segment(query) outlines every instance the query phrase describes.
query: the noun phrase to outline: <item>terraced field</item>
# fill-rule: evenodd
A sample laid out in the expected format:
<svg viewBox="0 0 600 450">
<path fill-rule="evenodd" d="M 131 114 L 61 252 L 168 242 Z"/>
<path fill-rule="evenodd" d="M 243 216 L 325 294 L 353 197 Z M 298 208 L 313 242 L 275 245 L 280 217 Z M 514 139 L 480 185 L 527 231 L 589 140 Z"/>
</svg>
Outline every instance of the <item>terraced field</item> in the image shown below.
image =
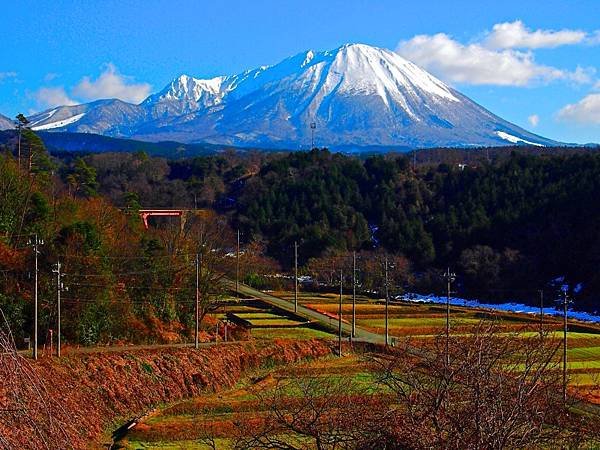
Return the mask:
<svg viewBox="0 0 600 450">
<path fill-rule="evenodd" d="M 263 417 L 271 406 L 270 399 L 275 398 L 281 402 L 294 402 L 303 395 L 303 390 L 298 387 L 316 380 L 325 383 L 327 379 L 334 383 L 342 377 L 362 395 L 366 393 L 376 394 L 366 388 L 373 385 L 374 376 L 368 363 L 352 355 L 342 358 L 332 357 L 282 368 L 271 372 L 267 370 L 256 373 L 228 392 L 205 396 L 166 407 L 135 427 L 121 444 L 128 449 L 211 449 L 213 442 L 219 448 L 229 448 L 234 440 L 253 430 L 256 421 Z M 208 435 L 217 437 L 213 441 L 208 439 Z M 383 391 L 377 394 L 384 395 Z"/>
<path fill-rule="evenodd" d="M 289 408 L 296 404 L 302 404 L 306 391 L 302 386 L 340 386 L 337 390 L 327 391 L 327 387 L 323 388 L 334 400 L 343 388 L 344 394 L 361 403 L 387 398 L 390 393 L 386 388 L 376 382 L 377 378 L 375 367 L 368 359 L 351 354 L 341 358 L 331 357 L 274 369 L 266 368 L 251 375 L 229 391 L 207 395 L 163 407 L 135 427 L 120 444 L 127 449 L 182 449 L 195 450 L 232 448 L 234 443 L 253 435 L 268 418 L 274 406 Z M 574 371 L 570 391 L 592 401 L 600 399 L 600 394 L 592 387 L 598 384 L 590 368 L 599 369 L 598 358 L 600 347 L 591 347 L 578 347 L 568 351 L 573 362 L 571 367 Z M 591 339 L 589 335 L 582 338 L 575 333 L 570 339 Z M 301 437 L 285 434 L 284 438 L 301 439 Z M 590 361 L 592 366 L 585 366 Z"/>
<path fill-rule="evenodd" d="M 569 331 L 568 338 L 567 366 L 569 371 L 569 382 L 572 390 L 600 404 L 600 326 L 571 323 L 571 327 L 582 328 L 586 331 Z M 411 303 L 397 303 L 389 305 L 389 335 L 400 339 L 411 338 L 414 342 L 427 341 L 445 332 L 445 306 Z M 539 317 L 530 315 L 504 312 L 500 313 L 453 306 L 451 310 L 450 328 L 453 335 L 460 335 L 465 333 L 484 318 L 495 320 L 508 337 L 516 333 L 520 336 L 538 335 L 540 330 Z M 357 295 L 356 314 L 356 325 L 377 333 L 385 333 L 385 306 L 382 302 Z M 301 304 L 327 314 L 336 320 L 339 310 L 339 294 L 318 294 L 301 292 L 299 298 Z M 545 316 L 544 329 L 550 332 L 549 337 L 556 340 L 559 345 L 562 336 L 562 318 Z M 352 312 L 351 296 L 343 295 L 342 317 L 344 321 L 351 322 Z M 293 300 L 293 292 L 276 292 L 273 294 L 285 299 Z M 278 337 L 279 330 L 272 330 L 260 337 Z M 289 331 L 284 336 L 293 337 L 295 331 Z M 322 333 L 325 338 L 328 333 Z"/>
<path fill-rule="evenodd" d="M 290 338 L 288 339 L 330 339 L 335 337 L 332 334 L 317 327 L 313 324 L 291 314 L 278 310 L 258 301 L 246 300 L 243 304 L 235 303 L 230 304 L 217 314 L 214 317 L 219 320 L 232 320 L 241 324 L 249 327 L 249 333 L 252 338 L 259 339 Z"/>
<path fill-rule="evenodd" d="M 574 393 L 600 404 L 600 327 L 572 322 L 570 326 L 572 330 L 568 334 L 568 365 L 570 390 Z M 397 340 L 410 339 L 415 343 L 426 343 L 445 332 L 445 307 L 441 305 L 406 303 L 396 303 L 389 306 L 389 335 Z M 278 338 L 301 339 L 321 338 L 326 339 L 337 339 L 336 335 L 291 319 L 287 316 L 265 306 L 237 305 L 228 308 L 227 312 L 233 313 L 251 323 L 250 335 L 256 339 L 274 339 Z M 515 313 L 500 313 L 453 306 L 451 310 L 450 330 L 453 336 L 464 335 L 483 318 L 495 320 L 506 336 L 538 336 L 540 328 L 539 318 L 535 316 Z M 383 334 L 385 329 L 384 302 L 358 296 L 356 308 L 356 323 L 358 327 L 377 333 Z M 339 294 L 317 294 L 300 292 L 299 302 L 303 305 L 326 314 L 336 323 L 339 307 Z M 550 331 L 549 338 L 555 339 L 559 346 L 562 338 L 562 321 L 560 317 L 546 317 L 544 321 L 544 329 Z M 350 323 L 352 311 L 351 296 L 344 295 L 342 314 L 344 322 Z M 293 301 L 293 292 L 273 292 L 276 296 Z M 562 349 L 557 354 L 562 355 Z"/>
</svg>

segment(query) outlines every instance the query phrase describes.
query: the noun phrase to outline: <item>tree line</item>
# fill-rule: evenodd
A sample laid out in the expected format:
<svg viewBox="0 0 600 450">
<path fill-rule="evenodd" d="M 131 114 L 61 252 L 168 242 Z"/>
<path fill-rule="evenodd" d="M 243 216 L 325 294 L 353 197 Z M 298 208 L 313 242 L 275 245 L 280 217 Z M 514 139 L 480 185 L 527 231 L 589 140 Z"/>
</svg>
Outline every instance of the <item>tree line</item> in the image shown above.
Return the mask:
<svg viewBox="0 0 600 450">
<path fill-rule="evenodd" d="M 193 255 L 218 248 L 212 268 L 206 255 L 207 286 L 212 278 L 207 274 L 232 270 L 236 229 L 241 231 L 243 278 L 259 286 L 271 281 L 263 275 L 292 269 L 294 242 L 298 242 L 301 272 L 318 278 L 357 251 L 364 266 L 362 284 L 377 292 L 383 254 L 399 269 L 392 275 L 397 291 L 408 289 L 427 294 L 442 288 L 440 275 L 448 265 L 458 273 L 458 294 L 492 300 L 517 299 L 537 302 L 539 289 L 553 290 L 553 283 L 570 284 L 577 293 L 577 308 L 594 310 L 600 279 L 596 269 L 600 260 L 600 243 L 596 231 L 600 222 L 600 209 L 596 193 L 600 187 L 600 154 L 592 151 L 533 153 L 507 149 L 501 157 L 472 159 L 470 164 L 415 161 L 410 154 L 351 156 L 320 149 L 290 153 L 226 152 L 202 157 L 175 159 L 151 157 L 145 153 L 49 154 L 35 133 L 23 129 L 20 162 L 17 156 L 16 134 L 5 143 L 0 158 L 0 273 L 3 279 L 0 303 L 17 330 L 31 330 L 32 255 L 26 239 L 36 233 L 46 241 L 42 260 L 41 295 L 45 324 L 52 322 L 54 295 L 51 267 L 60 254 L 77 294 L 65 294 L 66 308 L 74 307 L 64 331 L 70 341 L 92 343 L 113 339 L 148 340 L 180 339 L 191 331 L 192 319 L 189 290 L 194 278 Z M 142 206 L 196 208 L 203 211 L 182 231 L 176 223 L 158 222 L 145 231 L 136 212 Z M 219 297 L 217 287 L 206 287 Z"/>
</svg>

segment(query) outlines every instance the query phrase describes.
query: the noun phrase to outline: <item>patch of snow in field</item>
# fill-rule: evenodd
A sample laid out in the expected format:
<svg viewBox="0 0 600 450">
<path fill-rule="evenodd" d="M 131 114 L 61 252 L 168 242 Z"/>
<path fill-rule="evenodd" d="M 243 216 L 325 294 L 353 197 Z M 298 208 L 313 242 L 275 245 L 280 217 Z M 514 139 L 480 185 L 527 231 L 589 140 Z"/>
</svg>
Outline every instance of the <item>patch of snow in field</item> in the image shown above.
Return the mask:
<svg viewBox="0 0 600 450">
<path fill-rule="evenodd" d="M 456 306 L 465 306 L 475 308 L 529 314 L 539 314 L 540 311 L 539 307 L 512 302 L 496 304 L 482 303 L 476 300 L 470 300 L 454 297 L 450 297 L 450 304 Z M 446 297 L 440 297 L 432 294 L 428 295 L 424 295 L 409 293 L 398 298 L 399 300 L 422 303 L 446 304 Z M 585 312 L 569 310 L 568 314 L 569 318 L 590 322 L 600 323 L 600 316 Z M 546 306 L 543 310 L 545 315 L 562 316 L 563 314 L 562 310 Z"/>
</svg>

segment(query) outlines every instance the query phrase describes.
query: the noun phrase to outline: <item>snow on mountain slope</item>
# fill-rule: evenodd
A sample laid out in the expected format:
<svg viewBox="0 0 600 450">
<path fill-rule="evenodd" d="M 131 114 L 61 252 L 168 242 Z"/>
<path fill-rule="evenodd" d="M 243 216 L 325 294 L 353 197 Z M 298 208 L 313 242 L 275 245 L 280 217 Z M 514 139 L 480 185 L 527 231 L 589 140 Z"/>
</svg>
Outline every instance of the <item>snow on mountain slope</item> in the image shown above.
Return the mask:
<svg viewBox="0 0 600 450">
<path fill-rule="evenodd" d="M 12 120 L 11 120 L 7 117 L 6 116 L 0 115 L 0 130 L 5 130 L 14 128 L 14 125 Z"/>
<path fill-rule="evenodd" d="M 86 104 L 71 106 L 61 106 L 29 117 L 31 127 L 35 130 L 45 130 L 93 133 L 119 137 L 127 137 L 137 125 L 145 121 L 147 116 L 146 112 L 140 106 L 127 103 L 120 100 L 101 100 Z"/>
<path fill-rule="evenodd" d="M 392 51 L 359 44 L 350 44 L 328 52 L 306 52 L 287 59 L 278 64 L 224 79 L 221 85 L 219 104 L 185 116 L 185 120 L 170 120 L 163 124 L 157 122 L 142 128 L 136 137 L 150 139 L 157 135 L 164 139 L 171 135 L 181 139 L 226 144 L 297 148 L 310 143 L 310 123 L 316 123 L 317 144 L 333 147 L 352 146 L 403 146 L 410 147 L 484 145 L 507 145 L 506 141 L 495 132 L 502 131 L 531 142 L 549 145 L 553 142 L 527 132 L 499 118 Z"/>
<path fill-rule="evenodd" d="M 343 148 L 363 146 L 417 147 L 528 144 L 553 145 L 557 143 L 526 131 L 496 116 L 457 91 L 392 51 L 361 44 L 346 44 L 334 50 L 321 52 L 307 51 L 288 58 L 273 66 L 264 66 L 235 75 L 204 79 L 183 75 L 175 79 L 161 91 L 150 96 L 138 106 L 114 100 L 104 100 L 84 105 L 57 108 L 38 115 L 35 125 L 54 130 L 88 132 L 154 141 L 169 140 L 250 146 L 305 148 L 310 144 L 311 122 L 316 124 L 316 145 Z"/>
<path fill-rule="evenodd" d="M 226 77 L 218 77 L 211 79 L 197 79 L 186 75 L 182 75 L 170 83 L 167 87 L 158 93 L 150 96 L 141 105 L 149 110 L 152 117 L 156 118 L 176 116 L 188 113 L 219 104 L 222 100 L 225 94 L 222 88 L 222 84 Z"/>
<path fill-rule="evenodd" d="M 517 144 L 522 143 L 537 146 L 542 146 L 541 144 L 533 142 L 528 141 L 524 139 L 514 136 L 502 131 L 497 131 L 496 133 L 499 137 L 508 141 L 514 144 Z"/>
<path fill-rule="evenodd" d="M 76 122 L 86 115 L 86 113 L 82 113 L 70 117 L 66 119 L 41 125 L 31 127 L 34 131 L 47 130 L 66 127 L 66 126 Z"/>
</svg>

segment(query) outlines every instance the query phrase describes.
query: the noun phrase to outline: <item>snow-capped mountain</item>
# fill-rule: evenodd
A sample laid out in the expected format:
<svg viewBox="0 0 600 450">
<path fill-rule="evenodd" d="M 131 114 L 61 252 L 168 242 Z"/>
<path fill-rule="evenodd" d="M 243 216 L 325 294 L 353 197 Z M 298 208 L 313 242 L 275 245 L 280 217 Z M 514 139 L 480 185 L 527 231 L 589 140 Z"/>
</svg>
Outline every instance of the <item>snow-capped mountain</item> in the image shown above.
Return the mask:
<svg viewBox="0 0 600 450">
<path fill-rule="evenodd" d="M 224 82 L 228 77 L 221 77 L 205 80 L 197 79 L 186 75 L 182 75 L 173 81 L 159 93 L 151 95 L 142 103 L 142 107 L 149 111 L 151 116 L 156 119 L 172 117 L 195 112 L 201 109 L 205 109 L 219 104 L 223 99 L 227 92 L 224 88 Z"/>
<path fill-rule="evenodd" d="M 0 114 L 0 130 L 5 130 L 14 128 L 14 124 L 12 120 L 11 120 L 7 117 Z"/>
<path fill-rule="evenodd" d="M 137 105 L 130 104 L 116 99 L 102 100 L 80 105 L 57 107 L 29 117 L 30 122 L 29 126 L 36 131 L 72 131 L 101 134 L 112 136 L 126 136 L 134 131 L 135 124 L 142 122 L 146 116 L 145 112 Z"/>
<path fill-rule="evenodd" d="M 154 141 L 163 140 L 287 148 L 307 148 L 310 144 L 312 130 L 310 124 L 315 123 L 315 145 L 337 148 L 369 146 L 412 147 L 528 144 L 553 145 L 558 143 L 529 132 L 496 116 L 457 91 L 392 51 L 361 44 L 347 44 L 332 51 L 318 52 L 308 51 L 289 58 L 273 66 L 265 66 L 239 74 L 201 80 L 182 74 L 161 91 L 150 96 L 137 106 L 117 100 L 103 100 L 83 105 L 55 108 L 31 117 L 33 129 L 46 130 L 86 132 Z"/>
</svg>

